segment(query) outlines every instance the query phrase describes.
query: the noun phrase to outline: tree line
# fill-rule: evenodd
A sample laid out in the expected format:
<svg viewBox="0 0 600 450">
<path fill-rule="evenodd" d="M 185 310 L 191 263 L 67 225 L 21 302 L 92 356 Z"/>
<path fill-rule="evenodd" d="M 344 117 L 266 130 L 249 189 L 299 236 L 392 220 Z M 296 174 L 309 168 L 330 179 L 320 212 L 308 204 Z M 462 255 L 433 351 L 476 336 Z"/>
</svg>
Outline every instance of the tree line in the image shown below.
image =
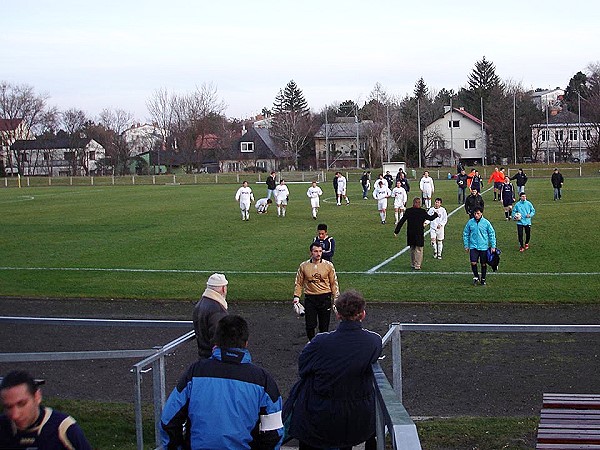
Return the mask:
<svg viewBox="0 0 600 450">
<path fill-rule="evenodd" d="M 535 106 L 530 92 L 519 83 L 499 78 L 492 62 L 484 57 L 475 63 L 465 85 L 456 91 L 443 88 L 433 92 L 422 77 L 416 81 L 413 93 L 395 97 L 377 82 L 362 106 L 351 100 L 333 103 L 316 112 L 311 110 L 301 90 L 293 79 L 277 93 L 271 106 L 263 108 L 262 114 L 270 123 L 270 133 L 287 152 L 290 162 L 298 168 L 316 167 L 313 136 L 326 121 L 330 123 L 341 116 L 369 124 L 361 128 L 369 144 L 363 151 L 364 160 L 369 167 L 378 167 L 385 161 L 405 161 L 413 167 L 432 154 L 434 137 L 423 134 L 424 127 L 442 116 L 445 106 L 461 107 L 477 118 L 483 118 L 488 133 L 487 158 L 513 157 L 516 145 L 517 158 L 531 156 L 531 124 L 545 122 L 545 112 Z M 205 83 L 188 93 L 176 94 L 162 88 L 155 91 L 147 100 L 148 118 L 160 135 L 153 139 L 151 150 L 159 155 L 166 150 L 180 154 L 184 171 L 191 171 L 208 161 L 216 161 L 225 154 L 239 137 L 243 126 L 252 126 L 249 120 L 225 117 L 226 107 L 213 84 Z M 36 93 L 32 86 L 0 82 L 0 117 L 6 119 L 22 119 L 37 139 L 65 136 L 93 138 L 105 148 L 108 162 L 117 174 L 129 173 L 133 149 L 125 139 L 124 132 L 135 124 L 134 115 L 122 109 L 105 109 L 94 119 L 78 107 L 61 111 L 49 105 L 49 95 Z M 600 63 L 592 63 L 586 69 L 573 75 L 566 86 L 562 107 L 581 116 L 588 122 L 600 127 Z M 590 159 L 600 161 L 600 145 L 596 139 L 588 148 Z"/>
</svg>

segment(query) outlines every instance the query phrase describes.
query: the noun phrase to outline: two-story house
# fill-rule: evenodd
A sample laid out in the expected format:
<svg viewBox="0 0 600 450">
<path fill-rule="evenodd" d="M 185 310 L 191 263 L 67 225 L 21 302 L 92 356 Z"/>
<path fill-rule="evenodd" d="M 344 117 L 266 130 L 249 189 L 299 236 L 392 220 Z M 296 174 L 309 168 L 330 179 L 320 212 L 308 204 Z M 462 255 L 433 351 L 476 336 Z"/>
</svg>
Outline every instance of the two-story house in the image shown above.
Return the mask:
<svg viewBox="0 0 600 450">
<path fill-rule="evenodd" d="M 291 161 L 291 155 L 284 147 L 280 141 L 272 137 L 268 128 L 260 127 L 252 127 L 247 130 L 242 130 L 242 136 L 235 141 L 227 154 L 222 157 L 219 162 L 221 172 L 237 172 L 247 170 L 267 172 L 281 170 Z"/>
<path fill-rule="evenodd" d="M 370 120 L 356 122 L 355 118 L 347 117 L 336 118 L 333 123 L 327 123 L 323 124 L 314 136 L 316 161 L 319 168 L 332 168 L 365 167 L 365 154 L 372 142 L 371 136 L 373 135 L 374 122 Z M 357 147 L 359 150 L 359 154 L 357 158 Z"/>
<path fill-rule="evenodd" d="M 579 161 L 583 162 L 588 159 L 588 148 L 598 144 L 599 135 L 598 124 L 591 123 L 585 118 L 564 109 L 550 108 L 547 112 L 547 122 L 532 125 L 532 150 L 534 158 L 541 162 Z"/>
<path fill-rule="evenodd" d="M 57 137 L 49 139 L 25 140 L 17 140 L 11 146 L 11 153 L 16 156 L 15 166 L 21 175 L 59 176 L 70 175 L 75 176 L 94 175 L 99 173 L 100 166 L 98 161 L 105 160 L 105 148 L 91 138 Z"/>
<path fill-rule="evenodd" d="M 483 164 L 486 152 L 487 138 L 486 126 L 481 120 L 461 108 L 455 108 L 445 107 L 445 111 L 443 116 L 430 124 L 423 131 L 423 145 L 425 164 L 429 166 L 452 165 L 458 162 L 468 165 Z"/>
</svg>

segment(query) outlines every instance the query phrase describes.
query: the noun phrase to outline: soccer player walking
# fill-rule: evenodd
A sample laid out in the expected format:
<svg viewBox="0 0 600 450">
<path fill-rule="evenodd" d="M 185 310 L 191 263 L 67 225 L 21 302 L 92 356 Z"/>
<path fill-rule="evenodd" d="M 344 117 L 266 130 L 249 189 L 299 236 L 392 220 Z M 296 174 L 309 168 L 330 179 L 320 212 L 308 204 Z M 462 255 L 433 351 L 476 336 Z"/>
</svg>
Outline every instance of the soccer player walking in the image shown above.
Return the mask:
<svg viewBox="0 0 600 450">
<path fill-rule="evenodd" d="M 423 175 L 420 181 L 420 189 L 422 193 L 422 197 L 424 205 L 427 209 L 431 207 L 431 200 L 432 196 L 435 191 L 433 179 L 429 175 L 429 171 L 424 171 Z"/>
<path fill-rule="evenodd" d="M 249 221 L 249 212 L 251 204 L 254 200 L 252 189 L 248 185 L 248 181 L 243 181 L 242 186 L 238 190 L 235 195 L 235 200 L 239 202 L 242 218 L 243 221 Z"/>
<path fill-rule="evenodd" d="M 473 216 L 467 223 L 463 231 L 463 240 L 465 251 L 469 253 L 471 267 L 473 274 L 473 285 L 479 284 L 486 285 L 487 261 L 487 251 L 489 247 L 492 253 L 496 251 L 496 238 L 495 231 L 491 224 L 487 219 L 483 217 L 483 212 L 481 207 L 478 206 L 474 208 Z M 481 277 L 478 271 L 478 262 L 481 262 Z"/>
<path fill-rule="evenodd" d="M 317 185 L 317 181 L 313 181 L 311 185 L 307 191 L 307 195 L 310 199 L 312 211 L 312 217 L 316 221 L 318 212 L 320 205 L 320 197 L 323 193 L 322 189 Z"/>
<path fill-rule="evenodd" d="M 315 330 L 318 324 L 319 332 L 328 332 L 331 313 L 332 301 L 339 296 L 339 291 L 336 272 L 332 263 L 322 259 L 322 248 L 319 243 L 313 242 L 310 246 L 311 258 L 300 264 L 296 275 L 293 299 L 294 304 L 299 303 L 302 292 L 304 289 L 305 315 L 305 319 L 306 331 L 309 341 L 315 337 Z"/>
<path fill-rule="evenodd" d="M 512 213 L 513 214 L 513 218 L 517 223 L 517 228 L 519 244 L 520 246 L 519 251 L 523 252 L 528 249 L 531 235 L 531 226 L 532 222 L 531 219 L 535 214 L 535 209 L 532 203 L 527 200 L 526 192 L 521 192 L 519 201 L 514 205 Z M 523 234 L 525 234 L 525 240 Z"/>
<path fill-rule="evenodd" d="M 437 218 L 430 222 L 430 232 L 431 244 L 433 248 L 433 258 L 442 259 L 443 246 L 445 226 L 448 220 L 448 215 L 446 210 L 442 205 L 442 199 L 438 197 L 435 199 L 434 206 L 428 210 L 428 214 L 432 215 L 437 212 Z"/>
<path fill-rule="evenodd" d="M 374 199 L 378 201 L 377 207 L 380 215 L 381 220 L 381 224 L 386 224 L 386 219 L 387 199 L 391 196 L 391 192 L 389 189 L 385 180 L 378 180 L 372 194 Z"/>
<path fill-rule="evenodd" d="M 285 217 L 287 204 L 289 197 L 289 192 L 288 188 L 285 184 L 285 180 L 281 179 L 279 185 L 275 189 L 274 194 L 276 202 L 278 216 Z"/>
<path fill-rule="evenodd" d="M 392 191 L 391 195 L 394 199 L 395 225 L 402 217 L 406 208 L 407 197 L 407 193 L 405 189 L 402 185 L 401 179 L 396 181 L 396 187 Z"/>
</svg>

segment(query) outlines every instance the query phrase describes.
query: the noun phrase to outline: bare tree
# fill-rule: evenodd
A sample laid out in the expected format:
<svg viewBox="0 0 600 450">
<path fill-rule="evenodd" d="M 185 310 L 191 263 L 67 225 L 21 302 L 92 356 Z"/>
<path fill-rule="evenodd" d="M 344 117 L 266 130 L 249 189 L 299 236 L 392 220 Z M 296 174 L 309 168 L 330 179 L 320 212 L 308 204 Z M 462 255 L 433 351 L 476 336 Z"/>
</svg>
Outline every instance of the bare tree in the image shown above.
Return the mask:
<svg viewBox="0 0 600 450">
<path fill-rule="evenodd" d="M 55 117 L 55 109 L 48 108 L 47 103 L 49 96 L 45 94 L 36 94 L 33 87 L 25 84 L 18 85 L 2 81 L 0 84 L 0 118 L 7 119 L 22 119 L 25 125 L 25 129 L 33 134 L 40 133 L 48 128 L 48 120 Z M 16 152 L 7 151 L 7 154 L 1 156 L 6 158 L 9 166 L 17 166 L 19 173 L 23 173 L 24 165 L 24 155 L 20 155 Z M 1 148 L 8 148 L 9 143 L 15 140 L 19 136 L 10 136 L 0 136 L 4 142 L 0 142 Z"/>
<path fill-rule="evenodd" d="M 119 173 L 124 174 L 128 173 L 128 168 L 127 163 L 130 156 L 130 150 L 128 145 L 123 136 L 124 131 L 131 127 L 133 120 L 133 115 L 121 109 L 105 109 L 100 113 L 99 120 L 99 127 L 98 140 L 104 147 L 111 160 L 111 164 Z"/>
</svg>

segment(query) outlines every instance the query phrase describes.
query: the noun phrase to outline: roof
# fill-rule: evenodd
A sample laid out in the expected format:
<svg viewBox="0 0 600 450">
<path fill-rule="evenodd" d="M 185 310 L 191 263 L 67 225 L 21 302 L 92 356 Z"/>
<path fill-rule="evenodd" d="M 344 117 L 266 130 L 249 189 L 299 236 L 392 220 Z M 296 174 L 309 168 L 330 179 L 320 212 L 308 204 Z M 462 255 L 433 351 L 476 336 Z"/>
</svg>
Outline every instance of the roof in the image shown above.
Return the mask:
<svg viewBox="0 0 600 450">
<path fill-rule="evenodd" d="M 459 108 L 453 108 L 453 111 L 462 115 L 467 118 L 468 118 L 473 121 L 480 125 L 482 124 L 482 121 L 473 115 L 469 113 L 463 109 Z"/>
<path fill-rule="evenodd" d="M 203 136 L 199 135 L 196 140 L 196 148 L 203 150 L 218 149 L 220 146 L 220 139 L 217 135 L 213 134 L 208 134 Z"/>
<path fill-rule="evenodd" d="M 329 123 L 323 124 L 314 136 L 316 139 L 324 139 L 326 136 L 326 129 L 327 131 L 327 139 L 356 138 L 357 127 L 355 122 L 335 122 L 333 123 Z M 363 121 L 358 123 L 359 136 L 364 135 L 368 128 L 373 125 L 373 121 Z"/>
<path fill-rule="evenodd" d="M 223 159 L 232 159 L 236 160 L 247 159 L 273 159 L 271 158 L 284 159 L 289 157 L 281 144 L 276 139 L 271 136 L 269 129 L 263 128 L 250 128 L 248 131 L 234 142 L 227 157 L 225 155 Z M 241 153 L 240 146 L 241 142 L 254 142 L 254 152 Z"/>
<path fill-rule="evenodd" d="M 60 137 L 58 138 L 30 140 L 16 140 L 11 147 L 14 150 L 49 150 L 56 149 L 79 148 L 84 148 L 94 139 L 88 138 L 76 138 Z"/>
<path fill-rule="evenodd" d="M 0 119 L 0 132 L 3 132 L 12 131 L 16 130 L 23 121 L 24 120 L 20 118 L 18 119 Z"/>
</svg>

